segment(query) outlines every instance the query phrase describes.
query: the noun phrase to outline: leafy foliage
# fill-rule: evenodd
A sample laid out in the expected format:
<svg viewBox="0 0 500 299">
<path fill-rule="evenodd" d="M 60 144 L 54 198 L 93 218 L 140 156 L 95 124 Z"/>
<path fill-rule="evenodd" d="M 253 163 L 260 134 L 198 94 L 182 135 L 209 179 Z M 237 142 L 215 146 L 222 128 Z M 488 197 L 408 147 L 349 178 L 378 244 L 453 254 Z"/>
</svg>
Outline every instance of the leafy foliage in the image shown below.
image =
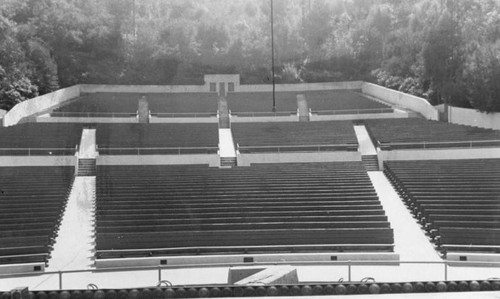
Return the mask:
<svg viewBox="0 0 500 299">
<path fill-rule="evenodd" d="M 40 0 L 1 0 L 0 8 L 0 108 L 10 109 L 13 105 L 28 98 L 78 83 L 123 84 L 201 84 L 203 73 L 240 73 L 244 83 L 271 83 L 271 1 L 274 6 L 273 20 L 276 81 L 281 82 L 314 82 L 356 80 L 372 81 L 394 89 L 425 97 L 435 104 L 446 102 L 455 105 L 470 106 L 487 111 L 500 111 L 498 84 L 500 52 L 500 0 L 262 0 Z"/>
</svg>

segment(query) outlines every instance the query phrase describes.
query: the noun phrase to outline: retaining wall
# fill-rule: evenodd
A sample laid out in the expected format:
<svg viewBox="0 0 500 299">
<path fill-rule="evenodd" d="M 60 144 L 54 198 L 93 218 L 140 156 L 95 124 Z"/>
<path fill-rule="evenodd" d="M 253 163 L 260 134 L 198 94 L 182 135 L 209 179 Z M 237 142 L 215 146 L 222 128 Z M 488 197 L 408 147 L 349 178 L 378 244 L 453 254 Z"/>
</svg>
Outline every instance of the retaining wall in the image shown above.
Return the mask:
<svg viewBox="0 0 500 299">
<path fill-rule="evenodd" d="M 364 82 L 361 87 L 363 93 L 380 99 L 393 105 L 403 107 L 419 113 L 428 119 L 433 120 L 438 120 L 439 118 L 438 111 L 425 99 L 404 93 L 387 88 L 375 84 Z"/>
<path fill-rule="evenodd" d="M 194 164 L 208 164 L 212 167 L 216 167 L 220 166 L 220 159 L 218 154 L 194 154 L 192 155 L 107 155 L 97 156 L 96 161 L 96 165 L 163 165 Z"/>
<path fill-rule="evenodd" d="M 361 154 L 356 151 L 348 152 L 350 151 L 335 151 L 331 152 L 306 152 L 284 153 L 257 153 L 237 154 L 237 162 L 238 166 L 249 166 L 253 163 L 287 163 L 324 162 L 347 161 L 361 161 Z"/>
<path fill-rule="evenodd" d="M 472 109 L 462 108 L 449 106 L 449 114 L 448 119 L 450 123 L 474 126 L 491 129 L 500 130 L 500 113 L 485 113 Z"/>
<path fill-rule="evenodd" d="M 332 82 L 310 83 L 281 84 L 275 84 L 276 92 L 297 91 L 320 90 L 345 89 L 349 89 L 358 90 L 362 88 L 363 82 L 361 81 L 353 81 L 349 82 Z M 239 85 L 239 92 L 272 92 L 273 88 L 271 84 L 258 84 L 254 85 Z"/>
</svg>

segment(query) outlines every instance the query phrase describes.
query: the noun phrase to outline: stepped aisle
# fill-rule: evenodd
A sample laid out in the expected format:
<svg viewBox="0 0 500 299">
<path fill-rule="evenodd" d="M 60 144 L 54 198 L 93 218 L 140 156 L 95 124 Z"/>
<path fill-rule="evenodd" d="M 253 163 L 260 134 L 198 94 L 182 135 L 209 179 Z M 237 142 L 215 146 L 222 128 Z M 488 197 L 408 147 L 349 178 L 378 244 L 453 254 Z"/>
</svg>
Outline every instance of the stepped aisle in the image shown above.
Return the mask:
<svg viewBox="0 0 500 299">
<path fill-rule="evenodd" d="M 56 240 L 53 251 L 48 263 L 47 271 L 85 269 L 92 267 L 94 263 L 95 242 L 94 237 L 94 214 L 95 192 L 95 177 L 75 177 L 72 189 Z"/>
<path fill-rule="evenodd" d="M 395 248 L 395 252 L 399 254 L 402 261 L 440 261 L 441 259 L 429 240 L 405 206 L 388 180 L 382 172 L 367 172 L 377 193 L 394 231 Z"/>
</svg>

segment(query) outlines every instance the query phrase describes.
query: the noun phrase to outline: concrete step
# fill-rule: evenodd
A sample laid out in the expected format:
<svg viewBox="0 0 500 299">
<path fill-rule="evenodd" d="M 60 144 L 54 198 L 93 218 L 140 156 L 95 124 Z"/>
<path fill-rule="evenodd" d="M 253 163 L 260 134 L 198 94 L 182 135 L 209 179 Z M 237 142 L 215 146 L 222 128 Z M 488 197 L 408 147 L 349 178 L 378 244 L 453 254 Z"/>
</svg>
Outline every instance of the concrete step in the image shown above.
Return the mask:
<svg viewBox="0 0 500 299">
<path fill-rule="evenodd" d="M 237 159 L 234 157 L 221 157 L 220 160 L 220 166 L 223 167 L 232 167 L 237 166 Z"/>
<path fill-rule="evenodd" d="M 362 162 L 365 167 L 366 170 L 369 171 L 379 171 L 379 168 L 377 155 L 365 155 L 363 156 L 362 157 Z"/>
<path fill-rule="evenodd" d="M 94 159 L 79 159 L 78 162 L 78 169 L 77 176 L 95 176 L 96 174 L 96 160 Z"/>
</svg>

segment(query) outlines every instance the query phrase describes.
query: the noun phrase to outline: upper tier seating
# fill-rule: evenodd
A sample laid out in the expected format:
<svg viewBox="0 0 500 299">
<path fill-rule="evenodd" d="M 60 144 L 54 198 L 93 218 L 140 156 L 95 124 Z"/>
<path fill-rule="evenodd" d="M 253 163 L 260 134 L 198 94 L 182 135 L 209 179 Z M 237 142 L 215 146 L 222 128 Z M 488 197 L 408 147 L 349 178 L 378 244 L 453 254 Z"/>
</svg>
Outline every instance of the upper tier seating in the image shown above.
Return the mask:
<svg viewBox="0 0 500 299">
<path fill-rule="evenodd" d="M 411 118 L 407 119 L 380 119 L 364 120 L 365 124 L 372 137 L 378 141 L 383 149 L 435 148 L 458 147 L 469 147 L 496 146 L 500 146 L 500 131 L 469 126 L 447 123 L 416 118 Z"/>
<path fill-rule="evenodd" d="M 80 141 L 83 125 L 79 124 L 61 123 L 26 123 L 8 127 L 0 127 L 0 155 L 71 155 L 75 153 L 75 149 Z"/>
<path fill-rule="evenodd" d="M 321 121 L 317 122 L 279 122 L 257 123 L 236 123 L 232 124 L 232 130 L 235 142 L 239 143 L 239 148 L 240 152 L 257 152 L 282 151 L 308 151 L 349 150 L 357 150 L 358 144 L 352 122 L 348 121 Z"/>
<path fill-rule="evenodd" d="M 135 116 L 138 109 L 138 101 L 144 95 L 148 101 L 150 111 L 156 116 L 159 113 L 179 113 L 188 116 L 198 113 L 205 113 L 216 116 L 217 110 L 217 93 L 152 93 L 148 94 L 134 93 L 91 93 L 83 96 L 59 108 L 51 115 L 56 116 L 87 116 L 96 117 L 100 116 L 107 117 L 111 116 L 124 117 Z"/>
<path fill-rule="evenodd" d="M 182 124 L 100 124 L 96 125 L 96 141 L 101 155 L 112 154 L 137 154 L 137 148 L 141 149 L 139 154 L 178 154 L 201 153 L 216 153 L 218 149 L 218 129 L 217 124 Z"/>
<path fill-rule="evenodd" d="M 1 187 L 0 200 L 0 264 L 46 262 L 57 234 L 58 227 L 65 207 L 70 190 L 74 172 L 74 167 L 0 167 L 0 183 Z"/>
<path fill-rule="evenodd" d="M 364 251 L 369 250 L 393 251 L 393 234 L 384 212 L 368 176 L 361 162 L 338 162 L 334 163 L 263 164 L 225 169 L 208 167 L 202 165 L 178 166 L 98 166 L 96 193 L 96 237 L 98 258 L 174 254 L 178 253 L 187 254 L 257 251 L 282 251 L 315 249 Z"/>
<path fill-rule="evenodd" d="M 500 159 L 487 159 L 483 160 L 443 160 L 421 161 L 385 161 L 385 172 L 408 206 L 441 248 L 445 251 L 490 251 L 497 252 L 500 248 Z"/>
<path fill-rule="evenodd" d="M 295 114 L 297 109 L 297 103 L 296 96 L 299 94 L 304 94 L 307 100 L 309 108 L 314 112 L 320 114 L 347 114 L 363 112 L 365 113 L 392 112 L 392 109 L 388 106 L 370 99 L 357 92 L 349 90 L 326 90 L 322 91 L 286 92 L 275 92 L 275 99 L 277 111 L 276 115 L 286 115 Z M 241 116 L 262 116 L 275 115 L 272 111 L 272 92 L 230 92 L 227 96 L 229 109 L 236 115 Z"/>
</svg>

